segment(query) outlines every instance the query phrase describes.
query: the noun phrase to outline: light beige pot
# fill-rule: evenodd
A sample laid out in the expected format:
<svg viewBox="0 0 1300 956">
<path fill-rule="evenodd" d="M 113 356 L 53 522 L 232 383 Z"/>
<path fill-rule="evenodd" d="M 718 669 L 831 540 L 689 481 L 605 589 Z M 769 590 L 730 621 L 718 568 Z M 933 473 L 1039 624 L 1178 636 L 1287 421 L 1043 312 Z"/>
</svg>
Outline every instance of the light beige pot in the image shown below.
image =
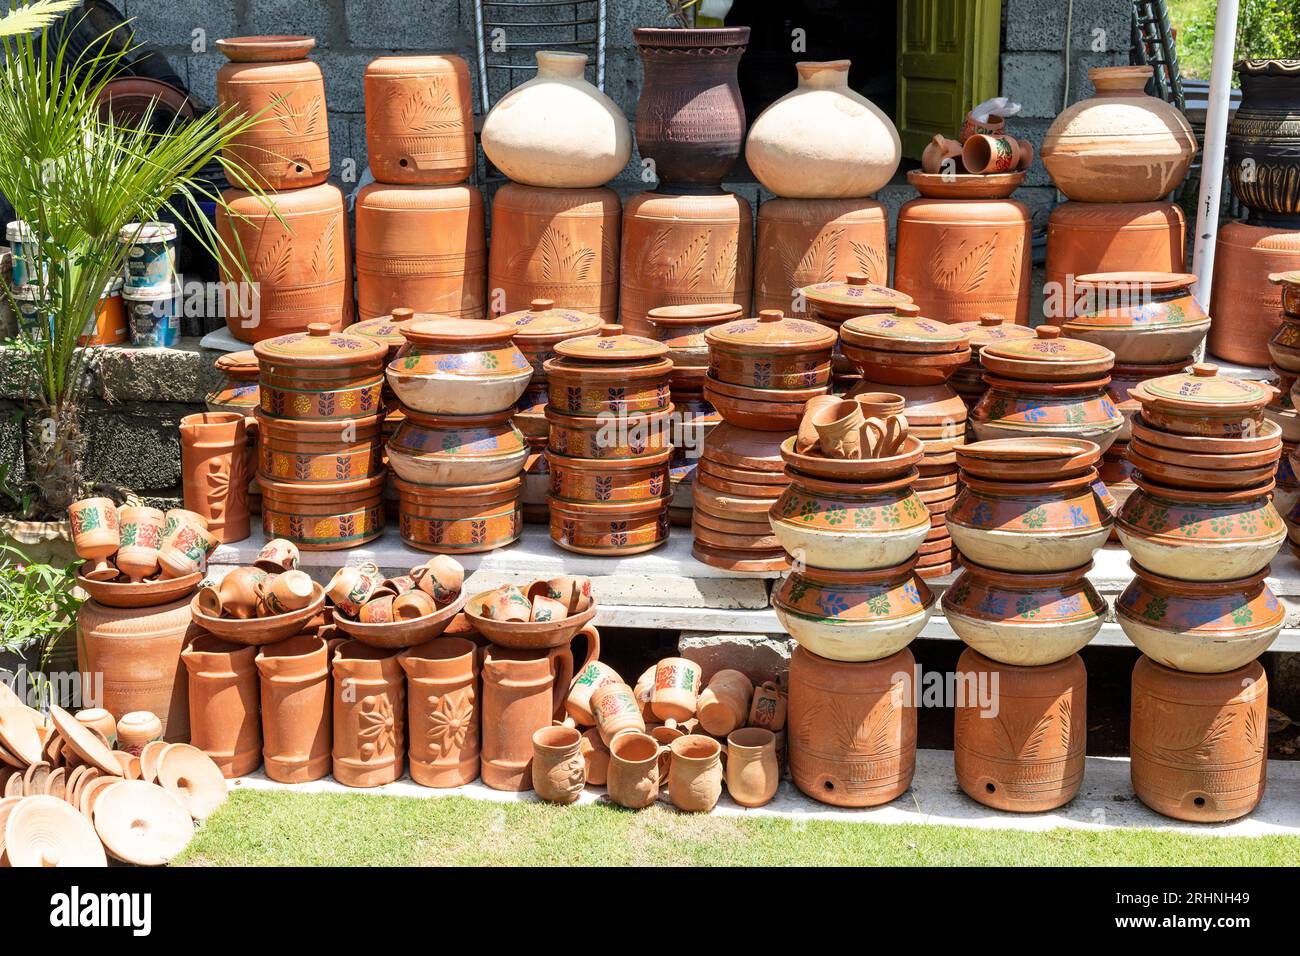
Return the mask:
<svg viewBox="0 0 1300 956">
<path fill-rule="evenodd" d="M 946 620 L 958 636 L 969 646 L 978 652 L 1000 663 L 1018 666 L 1036 666 L 1050 664 L 1065 659 L 1087 645 L 1100 630 L 1102 623 L 1100 618 L 1067 624 L 1014 624 L 1003 622 L 993 623 L 968 617 L 945 609 Z"/>
<path fill-rule="evenodd" d="M 851 570 L 866 571 L 892 567 L 907 561 L 917 550 L 930 532 L 930 524 L 928 520 L 912 528 L 888 532 L 812 528 L 796 522 L 783 520 L 773 516 L 770 521 L 773 532 L 784 549 L 791 554 L 800 554 L 805 562 L 814 567 L 836 570 Z"/>
<path fill-rule="evenodd" d="M 1193 542 L 1164 544 L 1131 534 L 1118 524 L 1116 529 L 1122 543 L 1136 562 L 1156 574 L 1178 579 L 1196 581 L 1219 581 L 1248 577 L 1261 570 L 1273 560 L 1287 536 L 1286 527 L 1280 524 L 1277 531 L 1267 540 L 1229 543 L 1199 539 Z"/>
<path fill-rule="evenodd" d="M 950 519 L 945 523 L 955 546 L 965 557 L 983 566 L 1008 571 L 1039 573 L 1068 570 L 1086 564 L 1109 538 L 1113 519 L 1100 529 L 1078 534 L 1058 533 L 1039 535 L 972 527 L 959 524 Z"/>
<path fill-rule="evenodd" d="M 532 367 L 527 367 L 517 375 L 486 378 L 449 373 L 419 374 L 397 371 L 390 367 L 387 371 L 387 380 L 402 404 L 417 411 L 444 414 L 475 415 L 502 411 L 512 407 L 523 393 L 532 375 Z"/>
<path fill-rule="evenodd" d="M 909 617 L 882 622 L 857 621 L 836 623 L 826 620 L 817 621 L 791 613 L 778 605 L 773 605 L 778 619 L 786 630 L 798 644 L 819 657 L 837 661 L 860 662 L 879 660 L 901 651 L 919 635 L 929 621 L 934 604 Z"/>
<path fill-rule="evenodd" d="M 1117 616 L 1123 630 L 1135 646 L 1150 658 L 1158 663 L 1176 670 L 1194 673 L 1223 673 L 1248 664 L 1265 652 L 1280 633 L 1281 625 L 1252 632 L 1230 641 L 1200 637 L 1188 634 L 1174 634 L 1138 621 L 1120 612 Z"/>
</svg>

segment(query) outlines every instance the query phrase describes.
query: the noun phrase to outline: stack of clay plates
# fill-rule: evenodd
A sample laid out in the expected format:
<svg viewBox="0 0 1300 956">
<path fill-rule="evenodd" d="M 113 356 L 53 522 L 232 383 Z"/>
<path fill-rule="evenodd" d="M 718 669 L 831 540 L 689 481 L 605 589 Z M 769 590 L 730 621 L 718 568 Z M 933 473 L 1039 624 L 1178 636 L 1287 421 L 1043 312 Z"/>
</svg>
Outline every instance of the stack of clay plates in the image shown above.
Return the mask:
<svg viewBox="0 0 1300 956">
<path fill-rule="evenodd" d="M 781 432 L 750 430 L 725 422 L 714 427 L 705 441 L 696 468 L 693 492 L 694 515 L 692 525 L 694 541 L 693 554 L 700 562 L 730 570 L 756 572 L 787 570 L 788 557 L 773 533 L 768 518 L 768 511 L 788 485 L 779 445 L 788 436 Z"/>
</svg>

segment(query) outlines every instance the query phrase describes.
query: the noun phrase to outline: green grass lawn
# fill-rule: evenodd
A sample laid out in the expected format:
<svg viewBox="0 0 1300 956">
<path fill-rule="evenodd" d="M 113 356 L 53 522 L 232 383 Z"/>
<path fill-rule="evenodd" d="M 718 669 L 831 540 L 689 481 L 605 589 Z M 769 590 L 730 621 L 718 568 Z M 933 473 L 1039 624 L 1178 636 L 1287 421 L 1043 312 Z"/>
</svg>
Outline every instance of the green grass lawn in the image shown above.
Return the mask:
<svg viewBox="0 0 1300 956">
<path fill-rule="evenodd" d="M 798 821 L 782 818 L 684 815 L 660 806 L 634 814 L 611 805 L 560 807 L 536 803 L 497 804 L 458 797 L 423 799 L 359 794 L 313 794 L 243 790 L 234 792 L 226 805 L 204 825 L 177 864 L 196 866 L 303 865 L 350 866 L 381 865 L 936 865 L 1293 865 L 1300 860 L 1300 837 L 1231 838 L 1136 831 L 1082 831 L 1059 829 L 1043 833 L 936 826 Z"/>
</svg>

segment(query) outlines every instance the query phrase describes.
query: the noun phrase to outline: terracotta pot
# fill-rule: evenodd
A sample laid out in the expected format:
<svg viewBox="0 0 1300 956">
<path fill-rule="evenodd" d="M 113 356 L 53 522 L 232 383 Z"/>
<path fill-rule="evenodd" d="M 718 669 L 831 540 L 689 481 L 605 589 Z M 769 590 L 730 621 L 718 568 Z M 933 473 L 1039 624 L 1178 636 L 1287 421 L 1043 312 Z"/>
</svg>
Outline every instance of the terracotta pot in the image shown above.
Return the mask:
<svg viewBox="0 0 1300 956">
<path fill-rule="evenodd" d="M 98 497 L 83 499 L 73 503 L 68 510 L 73 540 L 78 556 L 92 564 L 81 573 L 91 580 L 111 580 L 117 576 L 117 570 L 109 560 L 119 549 L 120 531 L 119 513 L 116 505 L 110 498 Z"/>
<path fill-rule="evenodd" d="M 643 733 L 623 734 L 611 744 L 607 788 L 608 797 L 618 805 L 628 809 L 641 809 L 654 805 L 657 799 L 661 782 L 660 769 L 663 747 L 652 737 Z"/>
<path fill-rule="evenodd" d="M 1300 114 L 1300 59 L 1246 59 L 1235 64 L 1242 88 L 1242 100 L 1229 125 L 1227 147 L 1230 183 L 1237 198 L 1252 211 L 1251 222 L 1262 225 L 1270 223 L 1292 229 L 1300 227 L 1300 186 L 1296 183 L 1300 168 L 1300 152 L 1294 144 L 1293 126 Z"/>
<path fill-rule="evenodd" d="M 263 492 L 263 528 L 267 537 L 282 537 L 296 544 L 300 549 L 315 551 L 347 549 L 374 539 L 383 533 L 384 523 L 383 490 L 386 476 L 381 474 L 369 478 L 333 483 L 296 483 L 275 481 L 264 475 L 259 479 Z"/>
<path fill-rule="evenodd" d="M 371 183 L 361 188 L 356 197 L 356 261 L 358 309 L 362 321 L 389 316 L 398 307 L 460 319 L 484 319 L 487 252 L 482 194 L 476 186 L 424 186 Z"/>
<path fill-rule="evenodd" d="M 297 421 L 348 421 L 367 418 L 382 410 L 383 361 L 386 349 L 372 339 L 332 332 L 325 323 L 314 323 L 304 332 L 296 332 L 258 343 L 254 350 L 259 360 L 261 410 L 269 416 Z"/>
<path fill-rule="evenodd" d="M 613 419 L 609 416 L 574 416 L 560 413 L 548 406 L 545 413 L 549 428 L 549 451 L 573 458 L 594 460 L 643 459 L 661 454 L 670 448 L 669 424 L 676 408 L 670 405 L 667 409 L 647 414 L 631 414 Z"/>
<path fill-rule="evenodd" d="M 712 675 L 697 700 L 696 713 L 705 732 L 716 737 L 724 737 L 738 727 L 743 727 L 747 719 L 754 690 L 752 681 L 742 672 L 732 669 L 720 669 Z"/>
<path fill-rule="evenodd" d="M 474 780 L 479 774 L 480 734 L 477 662 L 478 652 L 473 641 L 455 637 L 441 637 L 401 652 L 397 659 L 406 674 L 409 707 L 410 769 L 412 779 L 424 786 L 439 788 L 461 786 Z"/>
<path fill-rule="evenodd" d="M 531 787 L 542 800 L 553 803 L 568 804 L 576 802 L 585 787 L 586 781 L 585 763 L 582 753 L 583 735 L 574 728 L 563 725 L 541 727 L 532 736 L 533 757 L 530 763 Z"/>
<path fill-rule="evenodd" d="M 566 340 L 555 345 L 556 357 L 546 362 L 544 367 L 550 394 L 549 407 L 561 413 L 580 416 L 619 415 L 657 412 L 670 406 L 669 376 L 674 365 L 666 356 L 668 347 L 660 342 L 639 336 L 623 334 L 621 326 L 605 324 L 599 333 Z"/>
<path fill-rule="evenodd" d="M 495 483 L 516 477 L 522 469 L 527 455 L 527 443 L 512 421 L 512 409 L 477 415 L 448 415 L 426 414 L 408 410 L 405 419 L 396 429 L 386 446 L 390 467 L 403 480 L 418 484 L 452 486 Z"/>
<path fill-rule="evenodd" d="M 183 490 L 186 507 L 206 518 L 211 532 L 228 544 L 249 537 L 249 522 L 247 493 L 245 416 L 231 412 L 212 413 L 204 412 L 185 416 L 180 421 Z"/>
<path fill-rule="evenodd" d="M 348 241 L 343 197 L 337 186 L 326 184 L 258 197 L 238 189 L 226 189 L 217 208 L 217 232 L 228 250 L 243 249 L 247 272 L 224 250 L 221 257 L 221 280 L 240 292 L 236 302 L 227 301 L 227 328 L 237 340 L 254 343 L 287 333 L 304 331 L 309 324 L 321 322 L 338 332 L 351 320 L 345 311 L 349 270 Z"/>
<path fill-rule="evenodd" d="M 831 355 L 836 339 L 834 333 L 818 323 L 803 319 L 785 318 L 778 309 L 762 312 L 756 319 L 744 319 L 708 329 L 705 333 L 710 355 L 709 376 L 721 383 L 752 389 L 769 390 L 822 389 L 830 383 Z"/>
<path fill-rule="evenodd" d="M 205 404 L 209 412 L 235 412 L 251 418 L 260 403 L 258 383 L 258 362 L 255 352 L 250 349 L 221 354 L 213 363 L 221 378 L 217 386 L 205 396 Z"/>
<path fill-rule="evenodd" d="M 713 738 L 701 735 L 686 735 L 674 741 L 670 746 L 671 756 L 668 773 L 668 785 L 669 795 L 674 807 L 683 812 L 710 812 L 716 804 L 721 794 L 723 779 L 721 745 Z"/>
<path fill-rule="evenodd" d="M 401 665 L 393 652 L 350 640 L 340 644 L 332 654 L 333 692 L 333 726 L 332 775 L 338 782 L 350 787 L 374 787 L 395 781 L 403 774 L 405 754 L 405 682 Z"/>
<path fill-rule="evenodd" d="M 1037 482 L 1081 478 L 1089 475 L 1101 457 L 1101 450 L 1095 443 L 1080 439 L 1060 438 L 1040 438 L 1031 440 L 1008 439 L 969 443 L 955 450 L 956 461 L 964 476 L 991 482 Z"/>
<path fill-rule="evenodd" d="M 571 502 L 637 502 L 662 500 L 670 491 L 669 468 L 670 449 L 650 457 L 604 461 L 571 458 L 546 452 L 549 477 L 549 492 L 556 498 Z"/>
<path fill-rule="evenodd" d="M 608 748 L 619 735 L 630 733 L 643 733 L 646 729 L 640 706 L 632 688 L 621 682 L 616 682 L 598 687 L 590 696 L 590 704 L 600 738 Z"/>
<path fill-rule="evenodd" d="M 1133 389 L 1148 379 L 1185 372 L 1193 363 L 1190 355 L 1168 363 L 1151 365 L 1133 364 L 1118 364 L 1112 368 L 1108 396 L 1125 419 L 1125 424 L 1117 434 L 1112 449 L 1121 443 L 1127 444 L 1132 438 L 1131 423 L 1143 405 L 1131 394 Z"/>
<path fill-rule="evenodd" d="M 1300 370 L 1300 352 L 1289 347 L 1280 355 L 1274 352 L 1274 342 L 1278 341 L 1282 303 L 1281 289 L 1267 280 L 1271 274 L 1300 269 L 1300 237 L 1294 228 L 1254 225 L 1238 221 L 1227 221 L 1220 226 L 1216 243 L 1214 279 L 1209 307 L 1212 321 L 1207 344 L 1209 353 L 1226 361 L 1253 366 L 1267 366 L 1271 353 L 1274 362 L 1294 371 Z M 1290 344 L 1300 343 L 1300 335 L 1291 332 Z"/>
<path fill-rule="evenodd" d="M 266 774 L 270 779 L 284 783 L 299 783 L 322 778 L 329 772 L 331 743 L 329 647 L 324 639 L 305 633 L 281 642 L 260 647 L 255 661 L 260 679 L 263 750 Z"/>
<path fill-rule="evenodd" d="M 163 739 L 163 726 L 159 717 L 151 712 L 145 711 L 130 711 L 122 715 L 117 724 L 117 746 L 126 752 L 138 757 L 145 746 L 158 741 L 161 747 L 165 747 L 167 743 Z"/>
<path fill-rule="evenodd" d="M 774 797 L 780 781 L 780 770 L 777 756 L 776 735 L 770 730 L 756 726 L 732 731 L 727 737 L 727 755 L 725 773 L 728 794 L 737 803 L 745 807 L 765 806 Z"/>
<path fill-rule="evenodd" d="M 1145 272 L 1111 272 L 1079 275 L 1076 285 L 1077 300 L 1074 317 L 1061 327 L 1068 337 L 1095 343 L 1111 350 L 1119 363 L 1159 364 L 1171 362 L 1192 354 L 1199 348 L 1210 326 L 1210 320 L 1190 291 L 1196 280 L 1192 274 Z"/>
<path fill-rule="evenodd" d="M 1087 644 L 1098 632 L 1107 613 L 1107 604 L 1084 575 L 1091 569 L 1091 563 L 1067 571 L 1041 574 L 1005 573 L 963 560 L 963 570 L 940 599 L 946 619 L 956 634 L 972 648 L 999 663 L 1030 667 L 1051 664 L 1066 659 Z"/>
<path fill-rule="evenodd" d="M 642 553 L 666 543 L 669 534 L 668 503 L 662 499 L 639 502 L 574 502 L 548 496 L 550 512 L 550 532 L 552 540 L 563 549 L 577 553 L 614 556 L 623 556 Z"/>
<path fill-rule="evenodd" d="M 748 307 L 751 299 L 753 266 L 752 215 L 748 201 L 730 193 L 684 195 L 658 192 L 637 194 L 629 200 L 624 211 L 620 267 L 619 321 L 630 334 L 648 335 L 647 313 L 655 307 L 726 302 Z M 681 84 L 675 88 L 682 92 L 689 87 Z"/>
<path fill-rule="evenodd" d="M 409 323 L 401 330 L 409 343 L 387 367 L 387 381 L 407 409 L 432 414 L 475 415 L 512 410 L 528 384 L 532 371 L 527 359 L 511 341 L 516 329 L 503 323 L 436 318 Z"/>
<path fill-rule="evenodd" d="M 1090 68 L 1087 75 L 1097 91 L 1094 96 L 1071 105 L 1058 116 L 1045 135 L 1040 148 L 1041 159 L 1058 188 L 1072 200 L 1113 203 L 1159 201 L 1181 183 L 1196 152 L 1196 140 L 1183 114 L 1175 107 L 1143 92 L 1153 72 L 1149 65 Z"/>
<path fill-rule="evenodd" d="M 768 106 L 751 125 L 745 147 L 746 161 L 763 186 L 779 196 L 806 199 L 862 198 L 874 194 L 893 177 L 901 158 L 901 140 L 893 123 L 877 106 L 848 86 L 850 60 L 797 63 L 798 87 Z"/>
<path fill-rule="evenodd" d="M 367 161 L 377 181 L 387 183 L 436 185 L 462 182 L 473 172 L 475 161 L 472 97 L 468 64 L 459 56 L 448 54 L 420 56 L 390 56 L 374 58 L 366 67 L 364 77 Z"/>
<path fill-rule="evenodd" d="M 164 513 L 159 509 L 141 506 L 124 506 L 118 510 L 118 523 L 119 545 L 114 560 L 117 570 L 127 577 L 132 584 L 139 584 L 146 578 L 155 576 L 159 570 L 159 556 L 165 519 Z M 88 571 L 94 571 L 93 565 Z"/>
<path fill-rule="evenodd" d="M 323 184 L 330 174 L 329 130 L 324 82 L 320 67 L 306 57 L 316 44 L 315 38 L 298 36 L 255 36 L 218 40 L 217 47 L 231 62 L 224 64 L 217 73 L 217 107 L 261 120 L 232 139 L 223 152 L 241 168 L 247 168 L 257 182 L 269 190 L 291 190 Z"/>
<path fill-rule="evenodd" d="M 1126 454 L 1129 462 L 1144 476 L 1163 484 L 1194 489 L 1225 490 L 1253 487 L 1273 479 L 1282 448 L 1280 444 L 1266 453 L 1239 455 L 1204 456 L 1200 461 L 1194 456 L 1161 448 L 1134 438 L 1128 446 Z M 1180 465 L 1170 463 L 1183 460 Z"/>
<path fill-rule="evenodd" d="M 663 190 L 716 188 L 739 159 L 745 127 L 745 115 L 737 78 L 737 66 L 749 40 L 750 27 L 731 27 L 696 29 L 636 27 L 633 32 L 645 75 L 636 111 L 636 139 L 639 155 L 652 161 Z"/>
<path fill-rule="evenodd" d="M 363 418 L 344 420 L 301 421 L 270 416 L 258 409 L 256 415 L 259 431 L 259 467 L 262 474 L 275 480 L 298 483 L 334 482 L 369 478 L 383 472 L 384 446 L 381 416 L 377 413 Z"/>
<path fill-rule="evenodd" d="M 257 769 L 262 764 L 262 736 L 259 715 L 258 673 L 255 664 L 258 648 L 250 646 L 241 647 L 205 634 L 194 638 L 180 656 L 189 673 L 189 711 L 192 716 L 190 743 L 207 754 L 227 778 L 243 776 Z"/>
<path fill-rule="evenodd" d="M 405 543 L 415 548 L 436 553 L 472 553 L 494 550 L 516 541 L 522 530 L 522 516 L 520 510 L 521 479 L 516 477 L 492 484 L 453 486 L 420 485 L 398 479 L 396 485 L 401 498 L 400 534 Z"/>
<path fill-rule="evenodd" d="M 1133 672 L 1130 735 L 1130 767 L 1134 790 L 1143 803 L 1168 817 L 1195 822 L 1219 822 L 1238 818 L 1252 811 L 1263 796 L 1267 769 L 1268 682 L 1264 670 L 1257 661 L 1223 674 L 1188 674 L 1166 668 L 1143 656 Z"/>
<path fill-rule="evenodd" d="M 979 440 L 1010 438 L 1073 437 L 1093 441 L 1104 450 L 1112 444 L 1125 426 L 1126 420 L 1114 404 L 1107 390 L 1109 377 L 1079 382 L 1050 383 L 1038 384 L 1002 378 L 987 374 L 985 378 L 988 389 L 970 413 L 971 426 Z"/>
<path fill-rule="evenodd" d="M 872 270 L 850 271 L 844 280 L 817 282 L 800 290 L 818 322 L 836 329 L 847 319 L 862 315 L 896 313 L 900 306 L 913 304 L 910 296 L 883 285 L 888 272 L 877 264 Z M 880 278 L 874 278 L 879 272 Z"/>
<path fill-rule="evenodd" d="M 996 688 L 996 711 L 986 702 L 971 699 L 969 692 L 955 707 L 954 760 L 958 784 L 971 799 L 996 809 L 1017 812 L 1044 812 L 1064 805 L 1075 797 L 1084 776 L 1087 727 L 1087 676 L 1082 659 L 1076 653 L 1054 664 L 1032 667 L 1007 666 L 967 648 L 957 664 L 959 686 Z"/>
<path fill-rule="evenodd" d="M 915 305 L 899 305 L 896 313 L 861 316 L 846 320 L 840 327 L 841 351 L 862 372 L 866 380 L 888 386 L 910 386 L 941 385 L 959 368 L 969 362 L 972 356 L 967 336 L 950 325 L 920 316 Z"/>
<path fill-rule="evenodd" d="M 1271 386 L 1218 374 L 1218 367 L 1211 363 L 1197 363 L 1191 371 L 1148 380 L 1130 391 L 1130 395 L 1141 403 L 1143 420 L 1156 428 L 1187 435 L 1234 437 L 1257 435 L 1263 418 L 1263 410 L 1275 394 Z"/>
<path fill-rule="evenodd" d="M 862 807 L 888 803 L 909 788 L 915 767 L 916 737 L 916 711 L 906 696 L 916 661 L 906 648 L 882 660 L 863 663 L 836 662 L 820 657 L 799 646 L 791 653 L 789 697 L 788 757 L 791 776 L 801 791 L 821 802 L 839 806 Z"/>
<path fill-rule="evenodd" d="M 580 337 L 599 334 L 602 324 L 600 317 L 571 308 L 556 308 L 554 300 L 538 298 L 531 301 L 528 309 L 501 316 L 500 321 L 515 328 L 514 343 L 528 359 L 533 371 L 530 387 L 542 385 L 541 401 L 545 404 L 546 362 L 556 357 L 556 348 L 561 342 Z M 529 399 L 527 393 L 520 403 L 521 409 Z"/>
</svg>

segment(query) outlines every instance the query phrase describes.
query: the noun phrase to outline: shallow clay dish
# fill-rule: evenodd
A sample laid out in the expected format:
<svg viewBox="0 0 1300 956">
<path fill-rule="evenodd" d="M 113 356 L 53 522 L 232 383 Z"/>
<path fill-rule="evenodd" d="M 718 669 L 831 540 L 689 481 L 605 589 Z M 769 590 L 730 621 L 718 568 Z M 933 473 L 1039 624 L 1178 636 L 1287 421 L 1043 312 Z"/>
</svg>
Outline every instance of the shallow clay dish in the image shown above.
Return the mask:
<svg viewBox="0 0 1300 956">
<path fill-rule="evenodd" d="M 24 707 L 0 707 L 0 742 L 3 746 L 5 762 L 22 770 L 42 760 L 42 742 L 36 727 Z"/>
<path fill-rule="evenodd" d="M 467 596 L 462 592 L 452 603 L 430 614 L 413 620 L 395 621 L 379 624 L 370 624 L 346 618 L 340 614 L 335 614 L 334 621 L 338 628 L 365 644 L 381 648 L 402 648 L 414 646 L 441 635 L 456 615 L 465 605 Z"/>
<path fill-rule="evenodd" d="M 1141 474 L 1162 484 L 1180 487 L 1214 489 L 1231 489 L 1255 487 L 1271 479 L 1276 472 L 1276 464 L 1259 467 L 1227 470 L 1187 467 L 1150 459 L 1131 444 L 1126 451 L 1127 461 Z"/>
<path fill-rule="evenodd" d="M 252 36 L 218 39 L 216 43 L 220 52 L 233 62 L 272 62 L 304 59 L 316 45 L 316 41 L 313 37 L 294 35 L 259 35 Z"/>
<path fill-rule="evenodd" d="M 54 724 L 64 741 L 65 747 L 69 749 L 82 761 L 91 765 L 102 773 L 115 776 L 120 773 L 120 766 L 112 751 L 94 731 L 77 721 L 74 716 L 56 705 L 51 705 L 51 714 Z"/>
<path fill-rule="evenodd" d="M 274 643 L 302 632 L 306 624 L 323 609 L 325 601 L 325 592 L 321 584 L 313 582 L 313 600 L 304 608 L 283 614 L 259 618 L 239 619 L 215 617 L 205 613 L 200 609 L 198 595 L 192 600 L 190 606 L 194 621 L 210 633 L 234 643 L 246 646 L 257 646 Z"/>
<path fill-rule="evenodd" d="M 194 835 L 193 820 L 181 801 L 162 787 L 142 781 L 120 781 L 101 793 L 95 805 L 94 825 L 100 839 L 113 857 L 127 863 L 140 866 L 158 866 L 166 864 L 186 847 Z"/>
<path fill-rule="evenodd" d="M 1095 466 L 1101 455 L 1100 446 L 1088 440 L 1060 437 L 996 439 L 969 443 L 955 449 L 957 465 L 972 476 L 996 481 L 1029 482 L 1056 480 L 1080 474 Z"/>
<path fill-rule="evenodd" d="M 1276 422 L 1266 419 L 1260 423 L 1256 435 L 1249 437 L 1230 437 L 1191 435 L 1171 432 L 1150 427 L 1139 412 L 1131 423 L 1132 436 L 1154 445 L 1177 451 L 1183 451 L 1195 454 L 1244 454 L 1265 451 L 1278 447 L 1282 440 L 1282 429 Z"/>
<path fill-rule="evenodd" d="M 5 854 L 12 867 L 107 867 L 107 860 L 101 841 L 89 821 L 68 804 L 49 795 L 40 795 L 25 798 L 11 810 L 5 825 Z"/>
<path fill-rule="evenodd" d="M 78 799 L 77 807 L 82 815 L 89 820 L 93 820 L 94 807 L 99 796 L 103 791 L 117 783 L 122 782 L 122 777 L 104 775 L 94 779 L 82 786 Z"/>
<path fill-rule="evenodd" d="M 205 819 L 226 801 L 228 793 L 226 781 L 219 768 L 207 754 L 192 745 L 177 743 L 168 746 L 158 763 L 158 784 L 175 796 L 195 819 Z"/>
<path fill-rule="evenodd" d="M 744 551 L 721 549 L 699 542 L 695 542 L 692 551 L 693 556 L 703 563 L 711 566 L 742 573 L 780 572 L 790 569 L 789 556 L 783 551 Z"/>
<path fill-rule="evenodd" d="M 542 622 L 522 622 L 498 621 L 484 617 L 481 612 L 483 600 L 492 592 L 483 592 L 469 598 L 464 607 L 466 616 L 477 631 L 494 644 L 513 649 L 542 649 L 564 645 L 592 621 L 599 605 L 593 600 L 588 607 L 558 621 Z"/>
<path fill-rule="evenodd" d="M 924 457 L 925 447 L 920 439 L 909 434 L 903 442 L 902 449 L 898 454 L 884 458 L 868 459 L 833 459 L 818 455 L 799 454 L 793 449 L 798 436 L 791 436 L 781 443 L 781 455 L 788 465 L 803 474 L 826 479 L 848 481 L 860 484 L 894 478 L 911 470 Z"/>
<path fill-rule="evenodd" d="M 955 199 L 1000 199 L 1009 197 L 1022 183 L 1025 177 L 1024 170 L 992 174 L 960 174 L 928 173 L 918 170 L 912 170 L 907 173 L 908 182 L 925 198 Z"/>
<path fill-rule="evenodd" d="M 124 581 L 95 581 L 85 578 L 78 569 L 77 585 L 103 606 L 127 609 L 157 606 L 178 600 L 193 591 L 203 578 L 203 574 L 198 572 L 178 578 L 131 583 Z"/>
</svg>

